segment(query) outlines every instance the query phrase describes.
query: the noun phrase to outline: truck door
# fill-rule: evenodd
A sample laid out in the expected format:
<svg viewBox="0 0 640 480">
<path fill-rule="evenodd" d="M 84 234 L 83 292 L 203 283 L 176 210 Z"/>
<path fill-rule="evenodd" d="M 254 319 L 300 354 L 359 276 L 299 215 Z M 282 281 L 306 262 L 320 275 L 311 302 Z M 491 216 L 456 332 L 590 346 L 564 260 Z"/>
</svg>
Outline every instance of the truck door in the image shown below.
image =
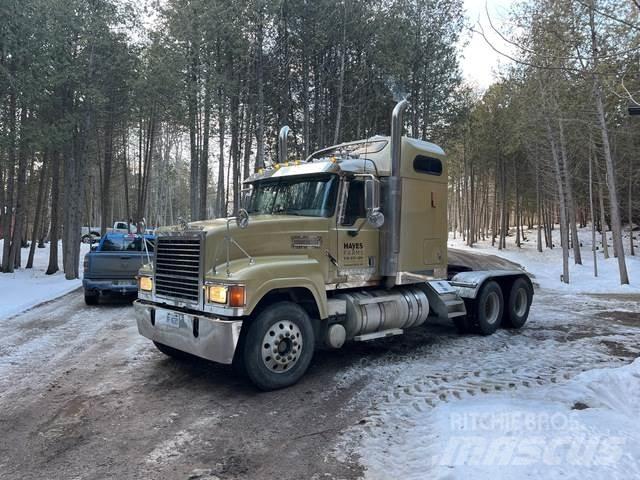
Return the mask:
<svg viewBox="0 0 640 480">
<path fill-rule="evenodd" d="M 380 278 L 379 271 L 379 230 L 367 224 L 364 194 L 364 180 L 357 178 L 352 178 L 344 183 L 347 190 L 347 197 L 342 206 L 342 211 L 337 214 L 337 254 L 338 272 L 342 280 L 354 287 L 376 281 Z"/>
</svg>

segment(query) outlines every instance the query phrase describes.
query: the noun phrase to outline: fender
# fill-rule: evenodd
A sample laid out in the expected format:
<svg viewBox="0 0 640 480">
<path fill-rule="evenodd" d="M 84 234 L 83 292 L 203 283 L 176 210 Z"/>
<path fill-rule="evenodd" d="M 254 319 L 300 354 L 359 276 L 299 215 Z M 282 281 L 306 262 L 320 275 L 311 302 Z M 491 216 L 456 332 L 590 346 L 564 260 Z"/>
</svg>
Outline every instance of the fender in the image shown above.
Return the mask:
<svg viewBox="0 0 640 480">
<path fill-rule="evenodd" d="M 525 271 L 511 270 L 488 270 L 486 271 L 471 271 L 461 272 L 455 275 L 449 283 L 457 290 L 457 294 L 462 298 L 475 299 L 479 291 L 486 281 L 493 279 L 498 279 L 502 278 L 513 281 L 517 278 L 525 278 L 531 287 L 531 280 Z"/>
<path fill-rule="evenodd" d="M 305 255 L 278 255 L 276 256 L 253 257 L 253 263 L 248 263 L 246 259 L 240 259 L 230 262 L 229 269 L 231 274 L 228 278 L 221 272 L 213 278 L 207 277 L 208 281 L 221 280 L 227 282 L 237 282 L 245 285 L 247 303 L 244 309 L 244 314 L 251 314 L 259 302 L 272 290 L 299 287 L 308 289 L 315 300 L 321 319 L 328 318 L 327 300 L 323 273 L 321 264 L 315 259 Z"/>
</svg>

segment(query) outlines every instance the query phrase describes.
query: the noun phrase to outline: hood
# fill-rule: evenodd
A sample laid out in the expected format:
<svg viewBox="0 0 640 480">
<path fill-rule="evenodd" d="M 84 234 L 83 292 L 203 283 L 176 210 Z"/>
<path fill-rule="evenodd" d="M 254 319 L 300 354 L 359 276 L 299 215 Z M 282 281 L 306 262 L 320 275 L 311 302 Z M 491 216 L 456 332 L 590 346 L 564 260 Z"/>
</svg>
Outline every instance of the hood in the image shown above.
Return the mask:
<svg viewBox="0 0 640 480">
<path fill-rule="evenodd" d="M 239 229 L 234 220 L 229 222 L 229 235 L 233 240 L 229 246 L 229 261 L 247 259 L 247 262 L 234 262 L 234 268 L 241 269 L 249 266 L 248 255 L 253 258 L 282 255 L 301 255 L 317 259 L 321 264 L 326 257 L 325 250 L 330 250 L 329 225 L 333 218 L 295 216 L 291 215 L 258 215 L 250 217 L 248 228 Z M 224 272 L 227 258 L 227 248 L 225 238 L 227 234 L 227 218 L 216 219 L 189 223 L 189 229 L 204 231 L 206 235 L 205 248 L 205 272 L 211 272 L 216 265 L 218 273 Z"/>
</svg>

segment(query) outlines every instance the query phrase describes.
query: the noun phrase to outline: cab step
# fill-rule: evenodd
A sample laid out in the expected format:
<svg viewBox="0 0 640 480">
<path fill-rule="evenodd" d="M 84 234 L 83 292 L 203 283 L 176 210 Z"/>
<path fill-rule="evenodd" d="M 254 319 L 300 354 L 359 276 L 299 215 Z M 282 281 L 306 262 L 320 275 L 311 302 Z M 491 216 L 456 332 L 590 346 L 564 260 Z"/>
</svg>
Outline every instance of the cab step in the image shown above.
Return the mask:
<svg viewBox="0 0 640 480">
<path fill-rule="evenodd" d="M 394 329 L 391 329 L 360 335 L 353 337 L 353 341 L 360 341 L 360 342 L 373 340 L 403 334 L 403 330 L 398 328 Z"/>
</svg>

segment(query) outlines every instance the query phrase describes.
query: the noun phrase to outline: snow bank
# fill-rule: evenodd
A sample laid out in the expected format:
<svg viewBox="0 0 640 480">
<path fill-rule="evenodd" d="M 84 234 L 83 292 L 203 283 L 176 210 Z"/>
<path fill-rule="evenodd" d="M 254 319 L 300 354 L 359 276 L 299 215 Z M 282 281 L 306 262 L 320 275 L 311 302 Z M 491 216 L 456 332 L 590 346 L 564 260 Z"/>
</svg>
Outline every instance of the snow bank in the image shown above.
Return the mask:
<svg viewBox="0 0 640 480">
<path fill-rule="evenodd" d="M 415 413 L 409 424 L 394 432 L 397 442 L 375 445 L 385 441 L 385 436 L 366 436 L 358 451 L 368 479 L 402 478 L 407 479 L 440 478 L 445 479 L 500 479 L 529 478 L 562 479 L 570 478 L 591 479 L 609 478 L 624 479 L 640 478 L 640 358 L 633 363 L 619 368 L 591 370 L 578 375 L 565 384 L 537 388 L 510 395 L 489 395 L 441 404 L 433 409 Z M 383 457 L 368 452 L 386 452 Z"/>
<path fill-rule="evenodd" d="M 630 285 L 619 285 L 618 259 L 613 257 L 611 233 L 608 233 L 608 241 L 610 258 L 605 261 L 600 242 L 601 236 L 597 233 L 596 237 L 598 276 L 594 278 L 591 228 L 587 227 L 579 230 L 583 265 L 575 265 L 572 250 L 570 251 L 569 268 L 570 284 L 565 284 L 560 280 L 562 273 L 562 250 L 560 246 L 559 229 L 553 231 L 554 249 L 544 249 L 542 253 L 538 252 L 536 246 L 536 230 L 530 231 L 525 229 L 526 241 L 522 242 L 522 248 L 515 246 L 515 235 L 506 238 L 507 248 L 503 250 L 492 247 L 490 240 L 477 242 L 473 247 L 467 247 L 461 238 L 453 239 L 451 235 L 448 243 L 450 247 L 482 254 L 492 254 L 522 265 L 529 272 L 535 276 L 535 281 L 542 288 L 551 289 L 561 293 L 640 293 L 640 259 L 637 255 L 640 254 L 640 247 L 636 250 L 637 256 L 625 256 L 630 281 Z M 623 241 L 626 250 L 629 246 L 628 231 Z"/>
<path fill-rule="evenodd" d="M 66 280 L 63 273 L 59 272 L 53 275 L 45 275 L 49 257 L 49 244 L 44 248 L 36 248 L 33 269 L 20 268 L 13 273 L 0 273 L 0 320 L 14 315 L 41 303 L 58 297 L 76 289 L 81 286 L 81 279 L 71 280 Z M 89 249 L 89 245 L 82 244 L 80 258 L 81 266 L 84 255 Z M 22 249 L 22 264 L 25 265 L 28 257 L 29 249 Z M 60 268 L 62 257 L 62 246 L 60 241 L 59 249 L 60 255 Z M 0 240 L 0 252 L 4 241 Z"/>
</svg>

